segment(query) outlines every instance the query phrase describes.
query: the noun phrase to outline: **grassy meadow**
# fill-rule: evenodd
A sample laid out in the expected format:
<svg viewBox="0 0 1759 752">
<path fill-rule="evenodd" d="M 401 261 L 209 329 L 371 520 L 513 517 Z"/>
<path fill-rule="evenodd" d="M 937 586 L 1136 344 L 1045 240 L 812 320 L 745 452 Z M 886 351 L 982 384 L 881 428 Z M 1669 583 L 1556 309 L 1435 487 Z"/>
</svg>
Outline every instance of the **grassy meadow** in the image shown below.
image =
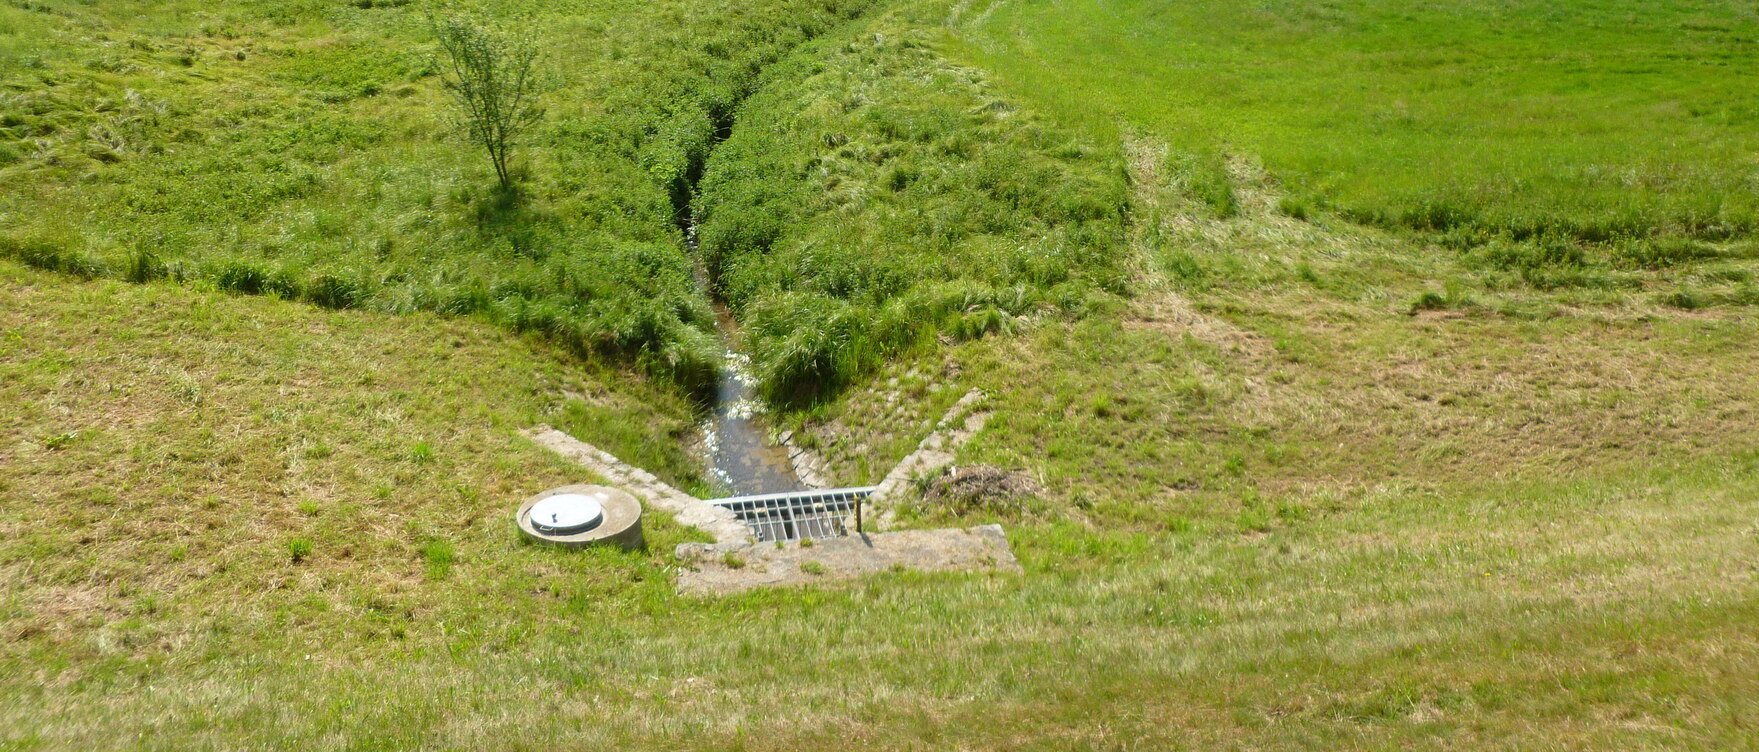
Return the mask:
<svg viewBox="0 0 1759 752">
<path fill-rule="evenodd" d="M 1750 94 L 1759 82 L 1759 17 L 1740 2 L 1518 2 L 1455 0 L 1417 5 L 1382 0 L 1240 3 L 1212 0 L 1171 4 L 1138 0 L 962 2 L 954 18 L 979 58 L 1019 87 L 1069 115 L 1157 135 L 1177 145 L 1196 166 L 1214 171 L 1227 157 L 1253 157 L 1284 182 L 1294 206 L 1330 208 L 1362 222 L 1431 230 L 1466 229 L 1518 238 L 1549 234 L 1590 241 L 1659 234 L 1717 240 L 1750 235 L 1759 220 L 1759 107 Z"/>
<path fill-rule="evenodd" d="M 1757 18 L 1741 5 L 1715 1 L 1185 3 L 904 0 L 576 0 L 491 7 L 536 29 L 545 47 L 546 118 L 519 154 L 520 190 L 499 194 L 486 160 L 450 128 L 419 3 L 349 0 L 0 0 L 0 678 L 0 750 L 103 749 L 1313 749 L 1751 749 L 1759 715 L 1759 415 L 1754 89 Z M 1046 493 L 1022 507 L 955 511 L 912 500 L 899 516 L 910 527 L 1004 523 L 1024 575 L 888 573 L 848 583 L 703 598 L 678 596 L 673 545 L 702 536 L 650 512 L 645 552 L 565 551 L 523 544 L 508 517 L 530 493 L 593 477 L 517 435 L 546 422 L 701 493 L 697 395 L 718 364 L 710 296 L 731 308 L 781 427 L 826 456 L 839 483 L 876 482 L 967 389 L 985 390 L 989 421 L 957 458 L 1031 474 Z"/>
</svg>

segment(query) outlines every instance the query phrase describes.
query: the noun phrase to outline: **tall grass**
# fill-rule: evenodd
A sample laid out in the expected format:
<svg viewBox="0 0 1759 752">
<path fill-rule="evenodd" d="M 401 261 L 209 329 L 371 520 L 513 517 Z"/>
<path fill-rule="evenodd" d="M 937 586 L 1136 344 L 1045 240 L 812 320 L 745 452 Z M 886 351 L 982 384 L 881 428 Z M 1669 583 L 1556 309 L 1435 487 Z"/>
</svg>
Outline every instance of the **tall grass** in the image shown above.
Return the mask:
<svg viewBox="0 0 1759 752">
<path fill-rule="evenodd" d="M 1014 329 L 1048 313 L 1080 315 L 1124 292 L 1125 274 L 1120 254 L 1126 193 L 1116 148 L 1020 110 L 996 94 L 977 71 L 950 64 L 939 51 L 940 37 L 929 21 L 943 10 L 936 2 L 910 5 L 809 45 L 765 75 L 766 84 L 738 109 L 731 135 L 711 156 L 694 206 L 700 222 L 701 252 L 716 289 L 739 312 L 765 395 L 794 404 L 825 396 L 886 357 L 939 336 L 966 339 Z"/>
<path fill-rule="evenodd" d="M 863 11 L 870 0 L 817 0 L 574 4 L 486 3 L 491 12 L 529 12 L 556 84 L 544 102 L 551 115 L 531 136 L 520 193 L 498 190 L 484 162 L 447 129 L 432 48 L 418 6 L 393 2 L 326 3 L 261 0 L 214 5 L 177 0 L 95 4 L 66 0 L 0 5 L 0 233 L 0 252 L 38 266 L 86 276 L 203 281 L 238 293 L 278 295 L 327 307 L 476 315 L 565 343 L 580 352 L 617 354 L 686 389 L 707 389 L 718 367 L 710 311 L 697 293 L 677 227 L 680 206 L 726 120 L 769 63 Z"/>
</svg>

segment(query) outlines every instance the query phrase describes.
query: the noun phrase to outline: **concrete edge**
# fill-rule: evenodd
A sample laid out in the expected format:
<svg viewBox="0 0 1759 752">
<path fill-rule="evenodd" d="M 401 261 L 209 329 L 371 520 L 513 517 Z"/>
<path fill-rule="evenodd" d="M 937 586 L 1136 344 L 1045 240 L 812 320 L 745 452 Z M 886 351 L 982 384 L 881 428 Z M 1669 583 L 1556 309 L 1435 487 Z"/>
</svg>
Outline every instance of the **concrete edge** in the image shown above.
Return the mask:
<svg viewBox="0 0 1759 752">
<path fill-rule="evenodd" d="M 679 523 L 700 529 L 714 538 L 714 546 L 735 548 L 745 546 L 754 540 L 749 528 L 737 519 L 732 511 L 711 504 L 678 490 L 644 470 L 624 462 L 609 453 L 544 423 L 519 432 L 528 439 L 601 476 L 611 485 L 627 491 L 650 506 L 670 513 Z"/>
<path fill-rule="evenodd" d="M 981 390 L 974 388 L 952 405 L 933 431 L 919 443 L 917 449 L 903 459 L 887 474 L 869 500 L 880 530 L 888 529 L 894 523 L 896 503 L 901 500 L 904 490 L 914 476 L 937 471 L 952 464 L 955 451 L 983 428 L 990 414 L 977 408 L 985 396 Z"/>
</svg>

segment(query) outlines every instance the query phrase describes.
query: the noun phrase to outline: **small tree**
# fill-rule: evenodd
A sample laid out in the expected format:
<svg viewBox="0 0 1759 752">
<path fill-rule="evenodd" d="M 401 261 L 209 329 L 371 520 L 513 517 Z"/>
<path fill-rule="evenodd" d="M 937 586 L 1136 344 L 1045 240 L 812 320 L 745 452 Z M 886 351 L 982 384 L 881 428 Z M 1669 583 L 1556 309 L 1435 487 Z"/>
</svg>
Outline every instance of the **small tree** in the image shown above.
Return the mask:
<svg viewBox="0 0 1759 752">
<path fill-rule="evenodd" d="M 460 123 L 471 139 L 486 148 L 503 190 L 513 187 L 508 162 L 519 135 L 542 118 L 543 110 L 536 105 L 537 82 L 534 70 L 539 48 L 527 31 L 492 24 L 462 13 L 439 14 L 430 12 L 429 22 L 444 52 L 445 86 L 455 100 L 462 115 Z"/>
</svg>

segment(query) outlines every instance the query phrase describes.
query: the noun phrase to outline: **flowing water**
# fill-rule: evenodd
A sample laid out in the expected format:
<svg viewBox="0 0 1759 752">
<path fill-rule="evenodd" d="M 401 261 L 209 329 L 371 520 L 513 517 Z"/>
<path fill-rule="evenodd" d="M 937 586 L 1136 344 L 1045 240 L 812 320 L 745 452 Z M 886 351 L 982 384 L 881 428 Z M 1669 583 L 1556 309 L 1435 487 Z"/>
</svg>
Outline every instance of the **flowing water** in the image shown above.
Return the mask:
<svg viewBox="0 0 1759 752">
<path fill-rule="evenodd" d="M 764 405 L 756 397 L 750 357 L 737 349 L 738 335 L 737 324 L 725 303 L 710 295 L 724 350 L 724 358 L 712 409 L 701 427 L 704 438 L 704 461 L 716 493 L 729 496 L 785 492 L 803 488 L 790 463 L 786 448 L 770 443 Z M 693 221 L 686 229 L 686 239 L 693 257 L 697 249 L 695 226 Z M 707 295 L 710 289 L 700 262 L 697 266 L 697 278 Z"/>
</svg>

